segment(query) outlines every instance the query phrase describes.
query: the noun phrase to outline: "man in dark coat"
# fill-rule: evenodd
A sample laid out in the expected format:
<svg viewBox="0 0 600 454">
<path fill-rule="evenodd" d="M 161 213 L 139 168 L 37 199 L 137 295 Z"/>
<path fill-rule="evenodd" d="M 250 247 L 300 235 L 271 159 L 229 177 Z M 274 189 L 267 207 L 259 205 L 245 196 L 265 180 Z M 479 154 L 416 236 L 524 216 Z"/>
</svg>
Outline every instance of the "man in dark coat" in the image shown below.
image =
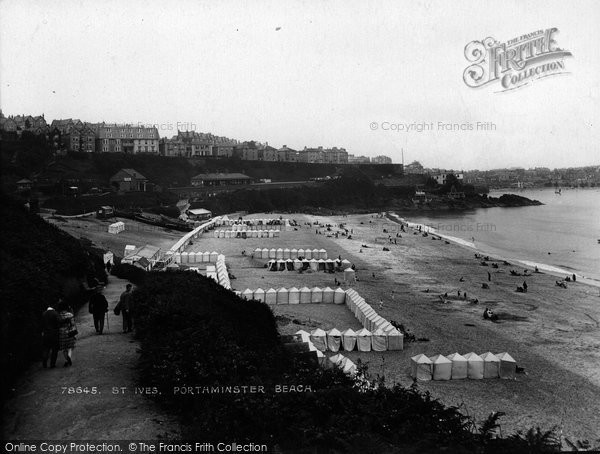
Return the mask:
<svg viewBox="0 0 600 454">
<path fill-rule="evenodd" d="M 56 366 L 57 357 L 59 349 L 59 328 L 61 323 L 59 313 L 50 305 L 43 314 L 42 317 L 42 324 L 43 328 L 42 335 L 42 341 L 43 349 L 42 356 L 43 360 L 42 364 L 44 368 L 47 368 L 47 361 L 50 356 L 50 367 L 53 368 Z"/>
<path fill-rule="evenodd" d="M 94 291 L 90 297 L 89 306 L 89 312 L 93 314 L 94 324 L 97 334 L 103 334 L 105 315 L 108 311 L 108 303 L 105 297 L 101 292 L 103 287 L 99 285 L 95 287 Z"/>
<path fill-rule="evenodd" d="M 131 296 L 132 284 L 126 284 L 126 291 L 122 293 L 120 297 L 119 304 L 123 319 L 123 333 L 132 332 Z"/>
</svg>

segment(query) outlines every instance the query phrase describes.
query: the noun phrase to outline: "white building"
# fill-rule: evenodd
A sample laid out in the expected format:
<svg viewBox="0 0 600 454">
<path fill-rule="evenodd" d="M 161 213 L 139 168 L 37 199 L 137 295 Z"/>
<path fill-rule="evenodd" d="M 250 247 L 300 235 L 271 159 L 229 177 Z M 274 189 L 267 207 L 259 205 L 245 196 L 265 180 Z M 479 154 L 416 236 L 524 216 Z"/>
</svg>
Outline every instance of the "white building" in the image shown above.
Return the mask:
<svg viewBox="0 0 600 454">
<path fill-rule="evenodd" d="M 448 172 L 443 172 L 445 173 L 441 173 L 432 175 L 432 179 L 433 177 L 439 185 L 444 185 L 446 182 L 449 175 L 453 175 L 462 183 L 464 178 L 464 174 L 462 173 Z"/>
</svg>

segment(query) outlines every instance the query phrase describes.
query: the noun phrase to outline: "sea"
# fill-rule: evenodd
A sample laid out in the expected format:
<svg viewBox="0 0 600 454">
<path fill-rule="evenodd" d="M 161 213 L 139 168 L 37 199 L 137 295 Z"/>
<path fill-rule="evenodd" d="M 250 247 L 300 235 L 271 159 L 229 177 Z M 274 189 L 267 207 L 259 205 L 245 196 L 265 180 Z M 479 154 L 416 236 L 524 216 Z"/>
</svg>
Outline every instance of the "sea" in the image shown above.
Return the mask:
<svg viewBox="0 0 600 454">
<path fill-rule="evenodd" d="M 600 188 L 587 188 L 583 189 L 561 188 L 560 195 L 552 188 L 489 192 L 489 196 L 498 197 L 506 192 L 541 201 L 545 205 L 507 208 L 481 208 L 470 211 L 429 213 L 425 215 L 412 214 L 400 217 L 413 223 L 427 226 L 429 230 L 480 252 L 513 262 L 518 262 L 531 269 L 535 267 L 559 275 L 575 274 L 596 285 L 600 285 Z"/>
</svg>

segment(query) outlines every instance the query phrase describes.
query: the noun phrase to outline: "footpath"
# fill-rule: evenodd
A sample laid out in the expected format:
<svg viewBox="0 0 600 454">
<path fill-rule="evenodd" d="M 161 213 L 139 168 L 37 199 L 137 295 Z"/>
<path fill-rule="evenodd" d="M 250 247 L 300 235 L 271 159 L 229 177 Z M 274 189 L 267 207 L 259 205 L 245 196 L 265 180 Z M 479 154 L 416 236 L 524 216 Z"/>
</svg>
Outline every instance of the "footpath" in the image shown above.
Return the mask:
<svg viewBox="0 0 600 454">
<path fill-rule="evenodd" d="M 76 315 L 78 334 L 71 367 L 63 367 L 64 359 L 60 351 L 56 368 L 43 369 L 40 362 L 33 364 L 18 383 L 13 395 L 5 405 L 2 424 L 2 440 L 94 440 L 111 441 L 132 439 L 141 440 L 173 439 L 178 437 L 178 424 L 174 418 L 165 414 L 154 402 L 145 395 L 136 393 L 137 377 L 136 365 L 139 357 L 139 346 L 132 333 L 122 334 L 122 316 L 115 316 L 113 310 L 127 282 L 110 275 L 109 282 L 103 292 L 109 303 L 108 327 L 105 322 L 104 334 L 96 335 L 92 316 L 85 305 Z"/>
</svg>

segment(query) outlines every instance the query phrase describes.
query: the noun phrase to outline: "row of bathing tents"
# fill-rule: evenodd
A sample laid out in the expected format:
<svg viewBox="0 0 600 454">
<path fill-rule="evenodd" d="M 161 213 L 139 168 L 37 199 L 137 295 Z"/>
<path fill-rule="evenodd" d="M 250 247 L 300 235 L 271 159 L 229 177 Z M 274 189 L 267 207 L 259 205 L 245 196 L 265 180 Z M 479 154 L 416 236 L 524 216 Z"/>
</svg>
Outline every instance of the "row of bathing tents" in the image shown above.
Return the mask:
<svg viewBox="0 0 600 454">
<path fill-rule="evenodd" d="M 271 288 L 266 291 L 260 288 L 255 290 L 247 289 L 237 295 L 248 300 L 253 299 L 269 304 L 344 304 L 363 326 L 362 330 L 355 332 L 351 329 L 344 331 L 348 339 L 344 344 L 343 333 L 336 329 L 330 334 L 319 328 L 310 333 L 311 339 L 319 351 L 338 351 L 339 347 L 335 348 L 336 342 L 330 344 L 329 337 L 337 338 L 345 350 L 372 351 L 400 350 L 404 349 L 404 335 L 384 318 L 377 314 L 369 304 L 353 289 L 343 290 L 339 287 L 334 290 L 329 287 L 322 289 L 318 287 L 309 288 L 303 287 L 299 289 L 295 287 L 289 289 L 283 288 L 276 290 Z"/>
<path fill-rule="evenodd" d="M 319 365 L 325 368 L 340 367 L 345 373 L 353 375 L 356 373 L 357 369 L 355 364 L 348 358 L 339 353 L 327 359 L 320 349 L 317 348 L 312 341 L 311 335 L 305 331 L 301 330 L 296 333 L 299 341 L 307 343 L 309 347 L 309 351 L 315 351 Z"/>
<path fill-rule="evenodd" d="M 389 321 L 377 314 L 375 310 L 353 289 L 346 289 L 346 296 L 345 303 L 347 307 L 359 321 L 365 329 L 374 332 L 381 330 L 387 333 L 393 333 L 392 336 L 398 336 L 398 339 L 394 341 L 399 343 L 399 345 L 389 349 L 394 349 L 403 350 L 403 334 L 398 331 Z"/>
<path fill-rule="evenodd" d="M 311 288 L 305 287 L 299 288 L 293 287 L 288 289 L 282 288 L 276 290 L 271 288 L 266 291 L 260 288 L 255 290 L 247 289 L 240 293 L 241 297 L 248 300 L 252 299 L 264 302 L 268 304 L 302 304 L 313 303 L 318 304 L 322 303 L 331 304 L 343 304 L 346 297 L 345 291 L 340 288 L 334 290 L 329 287 L 322 289 L 318 287 Z"/>
<path fill-rule="evenodd" d="M 242 239 L 251 238 L 270 238 L 279 237 L 280 230 L 236 230 L 238 231 L 230 230 L 215 230 L 213 234 L 215 238 L 244 238 Z"/>
<path fill-rule="evenodd" d="M 181 253 L 176 253 L 172 254 L 173 260 L 171 260 L 175 263 L 216 263 L 219 255 L 219 253 L 214 251 L 212 252 L 187 252 L 185 251 Z"/>
<path fill-rule="evenodd" d="M 297 259 L 301 258 L 308 259 L 321 259 L 325 260 L 329 257 L 325 249 L 308 249 L 298 248 L 300 249 L 292 248 L 257 248 L 252 252 L 255 259 Z M 348 267 L 352 264 L 347 260 L 342 260 L 342 264 L 346 262 Z"/>
<path fill-rule="evenodd" d="M 298 271 L 302 270 L 321 271 L 332 271 L 340 270 L 340 261 L 328 259 L 327 260 L 319 259 L 320 260 L 313 259 L 309 260 L 307 259 L 302 260 L 298 259 L 281 259 L 277 260 L 273 259 L 267 263 L 267 271 Z M 355 282 L 355 273 L 351 268 L 348 268 L 344 271 L 346 282 Z"/>
<path fill-rule="evenodd" d="M 218 257 L 216 264 L 216 270 L 218 281 L 220 285 L 229 290 L 231 289 L 230 281 L 228 271 L 226 267 L 225 260 L 225 256 L 221 254 Z"/>
<path fill-rule="evenodd" d="M 289 228 L 290 224 L 289 219 L 257 219 L 235 220 L 230 219 L 226 216 L 223 216 L 218 225 L 226 226 L 230 226 L 232 230 L 263 230 L 278 229 L 282 227 Z"/>
<path fill-rule="evenodd" d="M 328 351 L 336 352 L 341 351 L 350 351 L 357 350 L 361 352 L 368 352 L 373 351 L 380 352 L 390 350 L 402 350 L 402 334 L 393 329 L 386 331 L 380 328 L 373 332 L 364 328 L 360 330 L 356 331 L 349 328 L 342 332 L 335 328 L 326 331 L 322 329 L 318 328 L 309 333 L 303 330 L 298 331 L 296 334 L 310 336 L 310 339 L 316 349 L 323 352 Z"/>
<path fill-rule="evenodd" d="M 471 352 L 463 356 L 458 353 L 454 353 L 446 357 L 440 354 L 430 357 L 423 354 L 417 355 L 411 358 L 411 373 L 413 378 L 422 381 L 435 380 L 468 379 L 486 379 L 493 378 L 514 379 L 516 372 L 516 362 L 509 353 L 503 353 L 495 354 L 488 352 L 481 355 Z"/>
</svg>

